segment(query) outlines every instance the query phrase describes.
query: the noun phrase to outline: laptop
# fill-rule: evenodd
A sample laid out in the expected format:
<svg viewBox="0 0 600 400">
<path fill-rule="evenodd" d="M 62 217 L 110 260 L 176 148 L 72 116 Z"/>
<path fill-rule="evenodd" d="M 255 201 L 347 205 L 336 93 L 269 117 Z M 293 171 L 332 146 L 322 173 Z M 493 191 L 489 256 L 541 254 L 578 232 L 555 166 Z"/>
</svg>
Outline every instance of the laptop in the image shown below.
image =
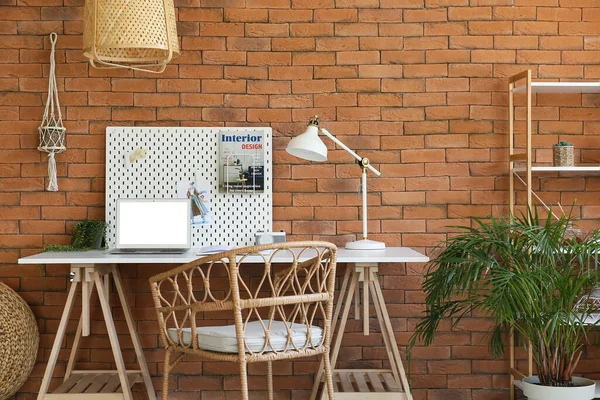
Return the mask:
<svg viewBox="0 0 600 400">
<path fill-rule="evenodd" d="M 182 253 L 188 251 L 191 247 L 191 204 L 189 199 L 127 199 L 123 198 L 117 200 L 116 227 L 116 248 L 108 252 L 112 254 L 143 254 Z"/>
</svg>

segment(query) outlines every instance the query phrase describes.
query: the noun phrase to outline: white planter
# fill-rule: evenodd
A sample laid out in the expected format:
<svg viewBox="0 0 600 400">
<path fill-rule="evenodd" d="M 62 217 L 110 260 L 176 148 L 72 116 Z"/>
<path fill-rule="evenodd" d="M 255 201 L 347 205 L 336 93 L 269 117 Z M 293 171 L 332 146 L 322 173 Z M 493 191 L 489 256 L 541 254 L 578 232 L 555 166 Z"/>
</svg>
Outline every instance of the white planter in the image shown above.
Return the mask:
<svg viewBox="0 0 600 400">
<path fill-rule="evenodd" d="M 539 378 L 535 376 L 524 378 L 523 382 L 524 386 L 523 391 L 525 395 L 530 400 L 590 400 L 595 398 L 595 382 L 589 379 L 578 377 L 573 377 L 573 383 L 578 386 L 570 387 L 559 387 L 543 386 L 539 385 Z"/>
</svg>

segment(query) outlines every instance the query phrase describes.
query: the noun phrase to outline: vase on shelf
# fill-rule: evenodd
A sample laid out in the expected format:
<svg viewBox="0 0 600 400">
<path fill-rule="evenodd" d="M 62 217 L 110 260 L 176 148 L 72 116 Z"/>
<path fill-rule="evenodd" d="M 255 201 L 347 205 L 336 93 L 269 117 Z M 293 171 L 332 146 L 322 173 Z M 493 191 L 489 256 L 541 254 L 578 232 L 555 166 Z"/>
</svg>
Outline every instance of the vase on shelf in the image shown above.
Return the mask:
<svg viewBox="0 0 600 400">
<path fill-rule="evenodd" d="M 574 147 L 572 143 L 561 141 L 553 146 L 553 165 L 559 167 L 569 167 L 574 166 Z"/>
</svg>

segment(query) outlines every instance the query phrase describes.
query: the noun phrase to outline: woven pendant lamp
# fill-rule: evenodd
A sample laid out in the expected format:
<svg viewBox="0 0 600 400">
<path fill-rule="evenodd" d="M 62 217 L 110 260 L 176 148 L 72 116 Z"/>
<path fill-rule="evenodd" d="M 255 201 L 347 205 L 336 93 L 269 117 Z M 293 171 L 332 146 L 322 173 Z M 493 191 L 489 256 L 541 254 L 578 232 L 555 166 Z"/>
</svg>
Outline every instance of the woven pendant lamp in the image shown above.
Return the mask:
<svg viewBox="0 0 600 400">
<path fill-rule="evenodd" d="M 180 51 L 177 34 L 174 5 L 173 0 L 86 0 L 84 15 L 84 56 L 89 59 L 91 65 L 95 68 L 129 68 L 135 70 L 158 73 L 163 72 L 172 58 L 178 56 Z"/>
</svg>

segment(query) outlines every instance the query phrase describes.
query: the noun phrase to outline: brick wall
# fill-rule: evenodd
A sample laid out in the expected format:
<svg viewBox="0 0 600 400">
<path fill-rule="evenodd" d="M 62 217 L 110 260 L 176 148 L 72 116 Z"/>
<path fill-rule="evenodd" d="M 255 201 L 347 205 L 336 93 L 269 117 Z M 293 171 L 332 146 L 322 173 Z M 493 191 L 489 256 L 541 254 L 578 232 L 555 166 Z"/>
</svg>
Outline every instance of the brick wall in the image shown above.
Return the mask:
<svg viewBox="0 0 600 400">
<path fill-rule="evenodd" d="M 347 154 L 330 146 L 330 162 L 310 165 L 288 156 L 284 150 L 289 137 L 302 131 L 308 118 L 316 113 L 323 116 L 340 139 L 370 159 L 383 172 L 369 196 L 371 209 L 369 229 L 373 238 L 426 251 L 453 231 L 447 225 L 468 224 L 467 217 L 506 214 L 506 130 L 506 77 L 530 67 L 537 78 L 600 79 L 600 1 L 596 0 L 177 0 L 182 53 L 161 76 L 120 70 L 101 71 L 90 68 L 81 55 L 83 0 L 0 0 L 0 279 L 19 291 L 37 315 L 41 334 L 39 362 L 17 399 L 34 399 L 66 296 L 68 266 L 16 266 L 17 258 L 37 252 L 48 243 L 68 243 L 72 222 L 86 218 L 104 218 L 104 132 L 107 125 L 213 126 L 270 125 L 274 131 L 274 201 L 275 229 L 286 229 L 291 239 L 320 238 L 342 244 L 360 231 L 357 169 Z M 490 323 L 476 316 L 451 330 L 445 323 L 434 346 L 416 349 L 412 370 L 415 399 L 507 399 L 507 360 L 491 360 L 484 342 Z M 597 94 L 536 97 L 534 129 L 537 161 L 550 161 L 550 145 L 560 139 L 575 142 L 578 161 L 600 162 L 600 98 Z M 68 151 L 57 157 L 60 192 L 45 193 L 46 157 L 36 150 L 48 76 L 49 32 L 58 32 L 57 77 L 68 136 Z M 383 285 L 400 346 L 405 346 L 422 308 L 422 265 L 384 265 Z M 236 366 L 228 364 L 191 362 L 178 366 L 173 399 L 236 399 Z M 157 331 L 146 278 L 168 266 L 130 266 L 121 268 L 157 389 L 163 352 L 157 351 Z M 600 180 L 592 176 L 561 179 L 549 176 L 535 182 L 548 202 L 569 205 L 575 198 L 584 229 L 598 228 Z M 348 366 L 381 366 L 385 357 L 380 334 L 362 337 L 357 321 L 352 320 L 341 363 Z M 281 399 L 305 400 L 317 364 L 313 361 L 279 364 L 275 381 Z M 111 358 L 106 339 L 87 339 L 79 357 L 82 367 L 106 368 Z M 597 350 L 591 348 L 579 368 L 586 373 L 598 373 Z M 251 367 L 251 386 L 264 391 L 264 365 Z M 122 335 L 127 363 L 134 361 L 130 342 Z M 519 102 L 517 128 L 522 132 L 523 106 Z M 94 330 L 103 332 L 96 304 Z M 123 315 L 116 311 L 118 328 L 124 333 Z M 76 320 L 69 326 L 71 344 Z"/>
</svg>

